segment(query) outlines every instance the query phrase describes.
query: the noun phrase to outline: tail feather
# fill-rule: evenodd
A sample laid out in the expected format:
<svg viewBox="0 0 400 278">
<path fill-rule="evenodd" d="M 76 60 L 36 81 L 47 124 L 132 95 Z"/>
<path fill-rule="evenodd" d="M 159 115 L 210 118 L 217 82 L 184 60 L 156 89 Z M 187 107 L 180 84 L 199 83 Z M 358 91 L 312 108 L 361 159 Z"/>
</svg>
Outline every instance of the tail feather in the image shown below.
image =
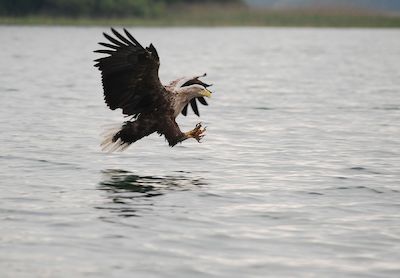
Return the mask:
<svg viewBox="0 0 400 278">
<path fill-rule="evenodd" d="M 131 144 L 144 137 L 147 136 L 156 131 L 156 121 L 141 120 L 137 120 L 132 122 L 130 121 L 125 122 L 121 125 L 115 126 L 108 129 L 103 133 L 104 139 L 101 144 L 102 150 L 110 152 L 118 151 L 122 151 L 129 147 Z"/>
<path fill-rule="evenodd" d="M 122 151 L 126 149 L 132 143 L 130 142 L 125 142 L 121 140 L 122 139 L 118 137 L 119 132 L 123 129 L 124 126 L 118 125 L 118 127 L 113 126 L 101 133 L 104 138 L 100 145 L 102 149 L 102 151 L 111 152 L 118 151 Z"/>
</svg>

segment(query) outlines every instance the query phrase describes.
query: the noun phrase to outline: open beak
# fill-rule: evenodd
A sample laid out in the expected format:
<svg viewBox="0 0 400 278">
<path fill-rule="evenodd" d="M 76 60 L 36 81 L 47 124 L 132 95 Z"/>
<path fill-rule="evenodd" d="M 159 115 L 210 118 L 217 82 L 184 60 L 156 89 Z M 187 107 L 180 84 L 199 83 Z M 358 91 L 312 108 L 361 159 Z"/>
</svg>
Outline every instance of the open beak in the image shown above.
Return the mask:
<svg viewBox="0 0 400 278">
<path fill-rule="evenodd" d="M 201 92 L 202 96 L 206 97 L 211 98 L 212 93 L 208 90 L 206 89 L 205 89 Z"/>
</svg>

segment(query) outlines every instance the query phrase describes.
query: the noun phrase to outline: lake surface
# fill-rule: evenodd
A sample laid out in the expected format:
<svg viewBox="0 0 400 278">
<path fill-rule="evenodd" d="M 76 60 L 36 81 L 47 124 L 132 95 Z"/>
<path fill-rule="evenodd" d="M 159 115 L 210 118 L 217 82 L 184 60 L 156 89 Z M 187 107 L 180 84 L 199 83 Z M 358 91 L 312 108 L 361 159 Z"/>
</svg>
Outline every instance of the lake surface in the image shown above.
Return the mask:
<svg viewBox="0 0 400 278">
<path fill-rule="evenodd" d="M 146 46 L 153 41 L 161 58 L 160 76 L 164 83 L 183 75 L 208 73 L 206 81 L 212 83 L 214 94 L 208 107 L 200 107 L 201 119 L 190 112 L 188 117 L 179 116 L 178 121 L 185 132 L 201 121 L 209 127 L 202 144 L 189 140 L 171 149 L 163 138 L 154 135 L 137 142 L 122 153 L 105 153 L 99 148 L 103 127 L 124 121 L 120 112 L 108 110 L 103 102 L 100 76 L 92 61 L 100 56 L 93 53 L 107 28 L 43 27 L 4 27 L 0 29 L 1 44 L 0 61 L 0 186 L 0 267 L 2 277 L 400 277 L 400 30 L 342 29 L 230 28 L 129 28 L 132 34 Z"/>
</svg>

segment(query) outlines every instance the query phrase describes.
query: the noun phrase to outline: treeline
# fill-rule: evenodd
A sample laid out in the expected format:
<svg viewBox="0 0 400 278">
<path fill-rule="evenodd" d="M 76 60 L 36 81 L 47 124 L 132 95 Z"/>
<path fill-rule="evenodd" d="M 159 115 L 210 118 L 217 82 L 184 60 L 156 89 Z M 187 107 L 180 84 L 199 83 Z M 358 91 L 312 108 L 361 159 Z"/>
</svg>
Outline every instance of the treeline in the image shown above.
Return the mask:
<svg viewBox="0 0 400 278">
<path fill-rule="evenodd" d="M 7 16 L 47 15 L 54 16 L 69 16 L 76 17 L 81 16 L 104 17 L 115 17 L 119 16 L 130 17 L 140 17 L 160 15 L 170 7 L 177 7 L 185 5 L 218 4 L 218 5 L 233 4 L 242 4 L 243 0 L 0 0 L 0 15 Z"/>
</svg>

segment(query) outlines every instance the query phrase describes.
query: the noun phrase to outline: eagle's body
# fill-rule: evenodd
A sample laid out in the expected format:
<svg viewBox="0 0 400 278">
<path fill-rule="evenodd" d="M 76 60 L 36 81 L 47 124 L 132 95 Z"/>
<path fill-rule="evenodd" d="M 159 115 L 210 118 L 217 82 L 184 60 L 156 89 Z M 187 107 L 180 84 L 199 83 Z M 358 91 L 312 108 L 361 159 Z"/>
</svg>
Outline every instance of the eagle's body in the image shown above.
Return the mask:
<svg viewBox="0 0 400 278">
<path fill-rule="evenodd" d="M 100 53 L 104 53 L 110 55 L 96 60 L 96 65 L 102 73 L 102 79 L 105 101 L 109 108 L 113 110 L 120 108 L 124 114 L 133 117 L 117 129 L 111 130 L 107 133 L 102 144 L 103 148 L 110 151 L 123 150 L 132 143 L 155 132 L 165 136 L 171 147 L 189 138 L 195 138 L 198 142 L 204 135 L 205 130 L 199 123 L 192 131 L 184 133 L 180 130 L 175 120 L 180 113 L 186 115 L 189 102 L 195 114 L 199 115 L 196 99 L 202 104 L 207 105 L 204 97 L 211 97 L 211 92 L 207 90 L 208 85 L 198 79 L 206 75 L 178 79 L 163 87 L 158 76 L 159 58 L 156 50 L 152 44 L 144 49 L 125 28 L 125 37 L 113 29 L 111 29 L 116 38 L 103 34 L 111 43 L 98 43 L 108 48 L 108 49 L 94 51 Z"/>
</svg>

